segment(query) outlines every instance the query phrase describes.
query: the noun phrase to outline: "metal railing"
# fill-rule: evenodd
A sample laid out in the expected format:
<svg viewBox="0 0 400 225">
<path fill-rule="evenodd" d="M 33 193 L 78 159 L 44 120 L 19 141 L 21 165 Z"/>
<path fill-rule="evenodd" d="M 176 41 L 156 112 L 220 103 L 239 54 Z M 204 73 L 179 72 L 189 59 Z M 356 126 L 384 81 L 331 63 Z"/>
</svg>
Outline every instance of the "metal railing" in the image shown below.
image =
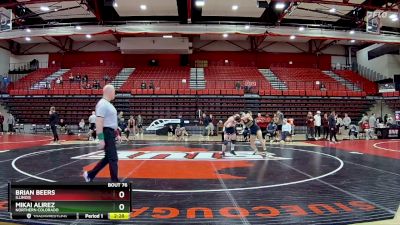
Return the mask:
<svg viewBox="0 0 400 225">
<path fill-rule="evenodd" d="M 284 89 L 284 84 L 291 90 L 302 90 L 341 91 L 358 91 L 357 87 L 362 89 L 363 85 L 359 83 L 355 84 L 350 84 L 346 87 L 338 82 L 310 81 L 283 81 L 283 84 L 277 85 L 276 84 L 275 89 Z M 206 89 L 235 90 L 243 90 L 247 93 L 259 93 L 260 90 L 264 90 L 273 89 L 267 81 L 263 80 L 238 80 L 234 81 L 228 80 L 208 80 L 206 83 Z M 189 80 L 183 82 L 180 80 L 138 80 L 134 81 L 126 81 L 122 88 L 122 91 L 129 91 L 133 89 L 189 89 Z M 59 83 L 55 80 L 35 86 L 38 89 L 46 89 L 50 90 L 59 89 L 95 89 L 102 88 L 105 84 L 113 82 L 111 80 L 107 81 L 101 80 L 98 81 L 99 87 L 93 87 L 94 81 L 89 79 L 89 82 L 63 80 L 63 82 Z M 11 83 L 9 89 L 24 90 L 28 90 L 40 81 L 36 80 L 24 80 Z"/>
</svg>

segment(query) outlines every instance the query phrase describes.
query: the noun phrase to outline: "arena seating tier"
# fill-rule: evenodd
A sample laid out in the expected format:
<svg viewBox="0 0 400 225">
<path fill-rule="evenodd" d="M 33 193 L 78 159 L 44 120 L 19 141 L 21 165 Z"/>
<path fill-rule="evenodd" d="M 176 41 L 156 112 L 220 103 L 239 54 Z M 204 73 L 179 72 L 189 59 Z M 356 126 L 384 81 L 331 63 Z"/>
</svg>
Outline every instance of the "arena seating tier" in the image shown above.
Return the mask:
<svg viewBox="0 0 400 225">
<path fill-rule="evenodd" d="M 367 79 L 363 77 L 357 73 L 350 70 L 336 70 L 333 72 L 340 76 L 347 80 L 348 80 L 359 86 L 361 88 L 368 94 L 376 94 L 378 91 L 377 85 L 374 82 Z"/>
<path fill-rule="evenodd" d="M 239 82 L 243 88 L 246 81 L 253 81 L 257 82 L 257 88 L 265 90 L 269 90 L 273 89 L 271 85 L 259 71 L 256 67 L 243 67 L 221 66 L 212 66 L 204 68 L 204 75 L 206 82 L 206 89 L 217 89 L 221 90 L 228 89 L 236 89 L 236 83 Z"/>
<path fill-rule="evenodd" d="M 394 111 L 400 111 L 400 92 L 398 91 L 394 92 L 391 92 L 383 93 L 384 100 L 387 105 Z"/>
<path fill-rule="evenodd" d="M 325 112 L 329 112 L 334 109 L 340 113 L 347 112 L 354 120 L 358 120 L 363 112 L 366 112 L 373 103 L 371 100 L 359 99 L 346 99 L 348 100 L 326 98 L 322 99 L 296 98 L 287 97 L 273 98 L 268 97 L 248 99 L 233 97 L 220 96 L 216 97 L 207 96 L 195 97 L 197 96 L 165 97 L 155 97 L 139 96 L 135 97 L 119 97 L 113 102 L 118 111 L 124 111 L 126 116 L 142 114 L 146 126 L 155 119 L 164 118 L 177 118 L 180 113 L 184 118 L 193 122 L 196 118 L 196 111 L 199 109 L 210 114 L 213 114 L 216 120 L 224 120 L 235 113 L 246 110 L 250 110 L 255 113 L 259 112 L 271 114 L 280 109 L 287 117 L 294 118 L 296 125 L 304 125 L 306 115 L 308 111 L 316 112 L 318 110 Z M 6 102 L 7 106 L 21 123 L 48 124 L 48 111 L 51 106 L 55 106 L 60 115 L 68 124 L 77 124 L 81 118 L 86 120 L 95 106 L 100 96 L 90 96 L 86 97 L 46 97 L 26 98 L 12 97 Z"/>
<path fill-rule="evenodd" d="M 30 73 L 17 81 L 17 82 L 14 83 L 14 88 L 12 89 L 28 89 L 33 85 L 38 82 L 49 76 L 55 72 L 59 70 L 59 68 L 53 67 L 51 68 L 42 68 Z"/>
<path fill-rule="evenodd" d="M 326 86 L 327 91 L 353 91 L 347 89 L 344 85 L 325 74 L 321 70 L 312 68 L 297 68 L 275 67 L 270 67 L 271 71 L 282 81 L 285 82 L 289 90 L 320 90 L 320 85 L 318 85 L 314 82 L 319 81 Z"/>
<path fill-rule="evenodd" d="M 131 74 L 129 78 L 120 89 L 120 91 L 125 92 L 130 92 L 133 90 L 140 91 L 142 82 L 146 82 L 147 89 L 151 82 L 154 84 L 154 90 L 169 90 L 188 89 L 190 80 L 190 67 L 139 67 Z M 183 83 L 182 80 L 186 80 L 186 83 Z"/>
</svg>

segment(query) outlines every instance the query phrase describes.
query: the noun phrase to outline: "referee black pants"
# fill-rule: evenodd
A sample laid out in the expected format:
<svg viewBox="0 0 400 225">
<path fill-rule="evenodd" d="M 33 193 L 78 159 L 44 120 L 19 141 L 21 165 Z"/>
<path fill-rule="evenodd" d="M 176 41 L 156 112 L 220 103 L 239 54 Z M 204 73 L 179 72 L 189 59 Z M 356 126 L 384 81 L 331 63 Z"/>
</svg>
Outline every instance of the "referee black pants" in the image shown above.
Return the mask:
<svg viewBox="0 0 400 225">
<path fill-rule="evenodd" d="M 114 129 L 106 127 L 103 130 L 105 146 L 104 149 L 105 153 L 105 157 L 97 163 L 97 164 L 92 170 L 88 172 L 88 177 L 92 180 L 95 178 L 99 171 L 100 172 L 108 163 L 112 182 L 119 182 L 118 175 L 118 158 L 115 140 L 115 133 Z"/>
<path fill-rule="evenodd" d="M 51 130 L 53 134 L 54 139 L 53 140 L 54 142 L 59 141 L 59 139 L 57 131 L 57 127 L 55 125 L 51 125 Z"/>
</svg>

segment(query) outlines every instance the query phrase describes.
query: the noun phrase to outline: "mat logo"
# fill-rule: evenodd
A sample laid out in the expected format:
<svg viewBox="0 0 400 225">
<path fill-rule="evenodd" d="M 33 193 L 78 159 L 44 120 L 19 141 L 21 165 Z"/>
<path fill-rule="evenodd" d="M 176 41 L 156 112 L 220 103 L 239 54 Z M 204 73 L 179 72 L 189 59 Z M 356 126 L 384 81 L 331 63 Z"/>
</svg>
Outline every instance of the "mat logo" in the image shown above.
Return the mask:
<svg viewBox="0 0 400 225">
<path fill-rule="evenodd" d="M 289 160 L 292 158 L 288 158 L 272 156 L 264 157 L 260 155 L 253 155 L 252 152 L 246 151 L 237 151 L 237 156 L 227 156 L 223 158 L 221 157 L 220 153 L 214 152 L 182 152 L 160 151 L 118 151 L 118 160 L 164 160 L 177 161 L 181 160 L 194 161 L 208 161 L 219 160 L 238 161 L 247 160 L 245 161 L 254 160 Z M 98 151 L 87 154 L 73 157 L 71 159 L 102 159 L 104 156 L 104 151 Z"/>
</svg>

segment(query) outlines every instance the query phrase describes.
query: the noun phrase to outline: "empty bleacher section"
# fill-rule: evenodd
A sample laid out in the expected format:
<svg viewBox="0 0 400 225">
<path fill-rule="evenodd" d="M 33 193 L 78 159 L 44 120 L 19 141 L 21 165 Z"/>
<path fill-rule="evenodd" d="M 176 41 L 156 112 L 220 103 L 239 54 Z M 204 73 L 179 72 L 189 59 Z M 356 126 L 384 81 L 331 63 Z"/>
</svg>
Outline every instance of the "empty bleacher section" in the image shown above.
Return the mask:
<svg viewBox="0 0 400 225">
<path fill-rule="evenodd" d="M 189 89 L 190 71 L 190 67 L 181 67 L 178 66 L 174 67 L 140 67 L 135 70 L 124 84 L 120 89 L 120 91 L 125 92 L 131 92 L 137 94 L 152 94 L 155 92 L 159 94 L 164 93 L 165 91 L 170 93 L 170 90 L 176 91 L 179 89 Z M 142 83 L 146 83 L 146 90 L 141 90 Z M 153 85 L 153 89 L 148 89 L 151 84 Z"/>
<path fill-rule="evenodd" d="M 272 86 L 271 85 L 258 70 L 256 67 L 242 67 L 220 66 L 212 66 L 204 69 L 205 72 L 206 88 L 210 90 L 212 89 L 223 90 L 233 90 L 239 94 L 243 93 L 243 89 L 250 86 L 254 86 L 252 88 L 253 92 L 258 92 L 259 89 L 266 89 L 271 90 Z M 239 89 L 240 84 L 240 91 Z"/>
<path fill-rule="evenodd" d="M 14 83 L 14 89 L 28 89 L 34 84 L 42 80 L 47 77 L 56 72 L 59 68 L 53 67 L 51 68 L 42 68 L 30 73 L 17 81 L 17 82 Z"/>
<path fill-rule="evenodd" d="M 340 113 L 349 113 L 350 117 L 356 120 L 360 119 L 361 113 L 368 111 L 374 100 L 358 99 L 345 99 L 347 100 L 325 98 L 323 99 L 316 99 L 293 97 L 283 97 L 279 98 L 273 97 L 251 98 L 253 105 L 246 104 L 247 99 L 235 97 L 217 96 L 182 96 L 178 98 L 166 96 L 162 97 L 142 96 L 124 97 L 120 96 L 115 99 L 114 104 L 118 111 L 124 111 L 126 116 L 132 115 L 136 116 L 140 113 L 143 117 L 146 125 L 156 119 L 165 118 L 177 118 L 179 114 L 182 114 L 183 118 L 192 122 L 197 119 L 196 114 L 197 109 L 201 109 L 202 111 L 215 116 L 216 120 L 225 120 L 231 115 L 240 111 L 251 110 L 255 113 L 259 112 L 266 113 L 271 115 L 279 109 L 289 118 L 294 118 L 296 125 L 302 126 L 305 122 L 305 117 L 308 111 L 316 112 L 318 110 L 325 112 L 329 112 L 335 110 Z M 51 106 L 55 106 L 61 118 L 65 119 L 67 123 L 76 125 L 82 118 L 86 120 L 95 106 L 101 96 L 93 96 L 81 97 L 74 96 L 70 97 L 46 97 L 26 98 L 12 97 L 8 99 L 6 103 L 9 110 L 12 113 L 18 118 L 20 123 L 48 124 L 48 111 Z"/>
<path fill-rule="evenodd" d="M 350 70 L 336 70 L 333 72 L 345 79 L 354 83 L 368 94 L 376 94 L 378 91 L 377 84 L 363 77 L 357 73 Z"/>
<path fill-rule="evenodd" d="M 283 95 L 318 96 L 348 96 L 357 97 L 364 96 L 367 94 L 364 92 L 356 92 L 347 88 L 339 82 L 328 76 L 318 69 L 310 68 L 297 68 L 271 67 L 271 71 L 281 80 L 286 84 L 289 90 L 285 91 L 281 91 Z M 269 95 L 269 92 L 265 92 L 261 95 Z M 280 91 L 276 94 L 280 95 Z M 275 94 L 271 92 L 271 96 Z"/>
<path fill-rule="evenodd" d="M 383 93 L 384 100 L 387 105 L 394 111 L 400 111 L 400 92 L 398 91 L 394 92 L 391 92 Z"/>
</svg>

